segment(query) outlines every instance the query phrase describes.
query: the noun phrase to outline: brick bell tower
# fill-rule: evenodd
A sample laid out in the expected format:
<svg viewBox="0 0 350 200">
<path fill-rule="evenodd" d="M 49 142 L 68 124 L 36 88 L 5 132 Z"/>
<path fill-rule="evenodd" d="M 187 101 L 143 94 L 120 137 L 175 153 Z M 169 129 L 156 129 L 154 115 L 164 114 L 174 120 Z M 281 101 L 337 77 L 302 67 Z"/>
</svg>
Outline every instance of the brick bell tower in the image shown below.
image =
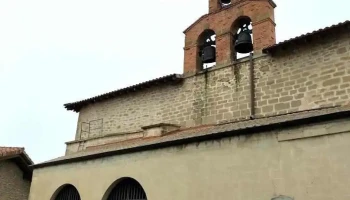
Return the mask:
<svg viewBox="0 0 350 200">
<path fill-rule="evenodd" d="M 209 0 L 209 13 L 202 16 L 184 31 L 185 36 L 184 59 L 184 74 L 194 74 L 202 70 L 203 70 L 203 59 L 201 58 L 202 44 L 208 41 L 215 49 L 215 58 L 216 66 L 223 66 L 232 64 L 236 59 L 237 54 L 234 49 L 237 33 L 240 29 L 242 23 L 249 23 L 251 28 L 253 47 L 254 54 L 260 54 L 262 49 L 276 43 L 275 34 L 274 11 L 276 4 L 271 0 Z M 207 38 L 213 38 L 214 35 L 215 40 L 214 42 Z"/>
</svg>

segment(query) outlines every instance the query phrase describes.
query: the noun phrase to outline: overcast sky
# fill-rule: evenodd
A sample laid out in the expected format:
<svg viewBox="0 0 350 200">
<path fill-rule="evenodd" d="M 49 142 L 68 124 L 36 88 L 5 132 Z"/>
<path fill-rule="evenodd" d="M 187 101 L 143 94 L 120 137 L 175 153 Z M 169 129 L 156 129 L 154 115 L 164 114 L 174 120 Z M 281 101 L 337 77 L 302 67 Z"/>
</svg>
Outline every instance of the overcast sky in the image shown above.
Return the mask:
<svg viewBox="0 0 350 200">
<path fill-rule="evenodd" d="M 63 104 L 86 98 L 167 74 L 182 73 L 184 36 L 182 31 L 199 17 L 207 12 L 208 0 L 92 0 L 0 0 L 0 146 L 18 146 L 25 147 L 27 152 L 36 163 L 64 155 L 66 142 L 74 139 L 78 114 L 63 109 Z M 301 34 L 350 19 L 350 0 L 276 0 L 277 7 L 275 12 L 277 40 L 282 41 Z"/>
</svg>

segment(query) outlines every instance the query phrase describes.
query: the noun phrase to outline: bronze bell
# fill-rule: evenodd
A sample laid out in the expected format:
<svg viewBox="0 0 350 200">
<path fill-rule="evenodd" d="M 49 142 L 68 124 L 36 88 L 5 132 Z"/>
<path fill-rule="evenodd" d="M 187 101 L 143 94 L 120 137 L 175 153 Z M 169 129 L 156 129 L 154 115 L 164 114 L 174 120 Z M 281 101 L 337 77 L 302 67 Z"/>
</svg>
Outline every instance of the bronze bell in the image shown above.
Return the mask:
<svg viewBox="0 0 350 200">
<path fill-rule="evenodd" d="M 202 51 L 202 53 L 201 58 L 203 63 L 211 63 L 216 61 L 216 48 L 213 46 L 205 46 Z"/>
<path fill-rule="evenodd" d="M 222 5 L 223 4 L 227 4 L 231 3 L 231 0 L 221 0 Z"/>
<path fill-rule="evenodd" d="M 251 35 L 250 36 L 251 32 L 248 28 L 249 27 L 243 27 L 242 26 L 241 31 L 238 35 L 237 39 L 235 42 L 235 48 L 236 52 L 241 53 L 249 53 L 253 51 L 253 47 Z"/>
</svg>

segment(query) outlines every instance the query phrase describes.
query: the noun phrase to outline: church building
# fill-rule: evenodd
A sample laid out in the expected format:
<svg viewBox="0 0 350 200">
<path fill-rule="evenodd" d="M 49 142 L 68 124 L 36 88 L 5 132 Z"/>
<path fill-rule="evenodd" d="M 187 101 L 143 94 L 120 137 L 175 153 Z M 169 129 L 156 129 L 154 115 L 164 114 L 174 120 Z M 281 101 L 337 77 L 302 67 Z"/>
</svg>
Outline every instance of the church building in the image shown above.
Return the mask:
<svg viewBox="0 0 350 200">
<path fill-rule="evenodd" d="M 274 9 L 277 5 L 271 0 L 209 0 L 208 13 L 202 16 L 185 30 L 183 73 L 169 75 L 73 103 L 64 104 L 67 110 L 79 113 L 75 137 L 73 141 L 66 142 L 66 153 L 61 157 L 33 165 L 33 172 L 29 200 L 212 200 L 216 199 L 235 200 L 317 200 L 350 199 L 350 20 L 278 43 L 276 42 Z"/>
</svg>

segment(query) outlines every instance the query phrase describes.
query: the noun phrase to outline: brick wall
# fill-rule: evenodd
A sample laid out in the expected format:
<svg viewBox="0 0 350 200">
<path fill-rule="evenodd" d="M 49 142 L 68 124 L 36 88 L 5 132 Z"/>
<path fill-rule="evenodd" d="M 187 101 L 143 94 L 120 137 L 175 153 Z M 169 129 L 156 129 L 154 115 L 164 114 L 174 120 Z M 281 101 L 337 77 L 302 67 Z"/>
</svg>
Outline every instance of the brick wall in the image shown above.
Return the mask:
<svg viewBox="0 0 350 200">
<path fill-rule="evenodd" d="M 198 72 L 201 68 L 202 63 L 198 57 L 199 45 L 198 40 L 200 36 L 204 31 L 209 29 L 215 32 L 216 36 L 216 65 L 219 66 L 231 64 L 234 59 L 235 61 L 236 54 L 232 44 L 234 43 L 232 33 L 236 33 L 240 27 L 237 26 L 238 20 L 243 17 L 248 18 L 252 22 L 254 50 L 255 53 L 260 53 L 263 48 L 275 44 L 276 41 L 275 36 L 274 9 L 275 5 L 270 1 L 266 0 L 260 1 L 243 0 L 239 1 L 232 1 L 232 5 L 222 9 L 221 8 L 218 3 L 219 0 L 209 0 L 209 14 L 204 16 L 190 26 L 185 32 L 184 63 L 184 73 L 192 74 Z"/>
<path fill-rule="evenodd" d="M 274 58 L 267 57 L 258 61 L 256 73 L 257 79 L 256 83 L 257 113 L 264 115 L 279 114 L 308 109 L 338 105 L 347 104 L 350 102 L 350 46 L 349 33 L 341 34 L 336 38 L 332 37 L 323 40 L 319 40 L 316 44 L 305 46 L 301 46 L 292 50 L 282 52 Z"/>
<path fill-rule="evenodd" d="M 250 109 L 249 61 L 244 59 L 235 65 L 224 67 L 212 67 L 207 73 L 203 72 L 196 75 L 187 77 L 182 84 L 170 86 L 163 85 L 127 95 L 121 96 L 110 100 L 85 107 L 80 111 L 76 138 L 89 138 L 109 134 L 139 131 L 142 126 L 163 122 L 177 124 L 183 127 L 188 127 L 249 118 Z M 263 116 L 316 108 L 326 106 L 348 104 L 350 97 L 350 46 L 349 33 L 340 34 L 336 37 L 319 39 L 316 44 L 307 44 L 288 50 L 282 51 L 277 55 L 273 57 L 267 55 L 254 58 L 256 94 L 256 116 Z M 82 123 L 102 119 L 101 124 L 102 129 L 91 131 L 90 136 L 87 131 L 80 135 Z"/>
<path fill-rule="evenodd" d="M 227 119 L 243 117 L 249 115 L 248 104 L 249 92 L 247 63 L 243 63 L 234 68 L 229 67 L 206 73 L 191 77 L 185 79 L 184 83 L 176 86 L 162 86 L 129 95 L 124 96 L 89 106 L 80 110 L 77 137 L 79 138 L 82 122 L 87 122 L 98 119 L 103 118 L 103 129 L 102 134 L 131 132 L 140 130 L 142 126 L 154 124 L 162 122 L 169 123 L 178 124 L 184 127 L 189 127 L 204 124 L 213 123 Z M 89 137 L 97 136 L 101 133 L 92 132 Z M 82 138 L 88 137 L 88 133 L 83 132 Z"/>
<path fill-rule="evenodd" d="M 16 164 L 10 161 L 0 161 L 0 200 L 24 200 L 28 199 L 29 192 L 30 188 L 30 183 L 28 180 L 24 180 L 23 177 L 23 173 Z"/>
</svg>

